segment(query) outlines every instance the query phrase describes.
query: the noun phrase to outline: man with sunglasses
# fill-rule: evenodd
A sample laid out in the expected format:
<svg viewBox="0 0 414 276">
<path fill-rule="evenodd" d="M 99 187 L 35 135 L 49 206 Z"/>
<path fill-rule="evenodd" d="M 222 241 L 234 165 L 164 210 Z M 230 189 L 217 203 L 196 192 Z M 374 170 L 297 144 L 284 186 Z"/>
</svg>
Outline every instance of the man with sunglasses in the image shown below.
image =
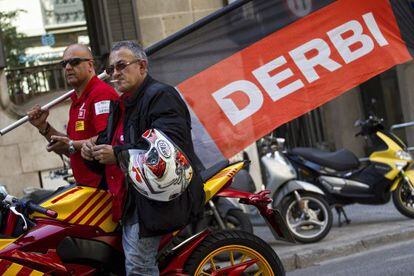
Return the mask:
<svg viewBox="0 0 414 276">
<path fill-rule="evenodd" d="M 72 101 L 69 112 L 69 120 L 67 126 L 67 134 L 61 133 L 51 126 L 47 120 L 49 112 L 41 109 L 39 104 L 32 108 L 28 113 L 31 124 L 38 128 L 40 134 L 44 136 L 49 142 L 47 147 L 47 151 L 52 151 L 58 154 L 64 154 L 70 157 L 71 165 L 76 182 L 86 186 L 98 187 L 100 183 L 105 187 L 106 185 L 101 182 L 102 177 L 90 169 L 85 165 L 80 153 L 81 146 L 86 140 L 96 136 L 100 132 L 106 128 L 107 119 L 109 114 L 109 107 L 110 101 L 120 98 L 113 88 L 96 77 L 94 66 L 93 57 L 91 52 L 87 46 L 80 44 L 73 44 L 66 48 L 64 52 L 62 61 L 60 63 L 64 71 L 67 83 L 76 91 L 71 97 Z"/>
<path fill-rule="evenodd" d="M 201 165 L 194 151 L 191 136 L 191 123 L 189 111 L 186 105 L 175 88 L 157 81 L 150 77 L 147 72 L 148 62 L 145 52 L 140 45 L 131 41 L 120 41 L 113 46 L 110 56 L 110 65 L 106 71 L 111 74 L 117 88 L 122 94 L 119 101 L 112 103 L 111 110 L 108 121 L 108 128 L 98 136 L 97 140 L 93 139 L 83 145 L 82 150 L 82 155 L 85 159 L 105 164 L 106 171 L 117 165 L 122 158 L 124 151 L 132 148 L 148 150 L 148 146 L 143 137 L 144 132 L 150 129 L 156 129 L 161 131 L 179 147 L 187 156 L 195 171 L 187 191 L 171 201 L 163 202 L 151 200 L 141 194 L 129 185 L 122 171 L 118 168 L 118 177 L 111 179 L 106 176 L 109 189 L 115 197 L 113 204 L 113 215 L 116 220 L 123 211 L 122 217 L 123 231 L 122 239 L 126 262 L 125 261 L 127 275 L 159 275 L 156 258 L 161 235 L 174 231 L 183 227 L 200 216 L 204 205 L 204 193 L 201 179 L 197 169 Z"/>
</svg>

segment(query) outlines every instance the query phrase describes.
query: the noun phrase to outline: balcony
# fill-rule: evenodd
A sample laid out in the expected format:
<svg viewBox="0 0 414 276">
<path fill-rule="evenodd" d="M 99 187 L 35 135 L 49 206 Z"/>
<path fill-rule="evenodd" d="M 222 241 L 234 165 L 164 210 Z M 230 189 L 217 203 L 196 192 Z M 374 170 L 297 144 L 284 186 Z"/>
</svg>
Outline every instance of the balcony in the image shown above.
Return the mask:
<svg viewBox="0 0 414 276">
<path fill-rule="evenodd" d="M 8 91 L 11 102 L 17 106 L 21 106 L 33 99 L 33 98 L 51 93 L 70 90 L 66 82 L 62 68 L 57 62 L 52 64 L 10 69 L 6 70 L 6 75 L 8 86 Z"/>
</svg>

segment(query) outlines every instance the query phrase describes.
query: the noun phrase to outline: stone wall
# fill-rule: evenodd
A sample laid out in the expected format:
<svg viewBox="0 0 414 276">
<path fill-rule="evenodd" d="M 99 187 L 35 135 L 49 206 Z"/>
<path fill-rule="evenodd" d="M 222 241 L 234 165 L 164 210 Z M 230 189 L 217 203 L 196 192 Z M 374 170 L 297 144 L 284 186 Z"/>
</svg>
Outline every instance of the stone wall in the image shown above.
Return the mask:
<svg viewBox="0 0 414 276">
<path fill-rule="evenodd" d="M 398 81 L 400 93 L 401 103 L 404 118 L 404 122 L 414 122 L 414 83 L 414 62 L 410 62 L 397 66 Z M 414 127 L 407 127 L 406 130 L 407 142 L 410 147 L 414 147 Z"/>
<path fill-rule="evenodd" d="M 137 13 L 139 17 L 139 23 L 143 46 L 147 47 L 172 34 L 224 6 L 227 2 L 227 0 L 171 0 L 165 1 L 143 0 L 136 0 Z"/>
<path fill-rule="evenodd" d="M 343 94 L 337 98 L 327 103 L 322 107 L 324 128 L 326 132 L 328 141 L 332 142 L 331 148 L 336 150 L 341 148 L 345 148 L 353 152 L 359 157 L 365 157 L 364 146 L 365 142 L 361 136 L 355 138 L 355 134 L 360 130 L 353 126 L 356 120 L 363 118 L 363 112 L 359 88 L 357 87 Z"/>
<path fill-rule="evenodd" d="M 38 133 L 37 129 L 27 123 L 19 127 L 0 137 L 0 184 L 6 185 L 10 193 L 18 196 L 22 195 L 22 190 L 27 187 L 40 187 L 40 172 L 60 167 L 62 166 L 62 162 L 58 155 L 46 152 L 46 140 Z M 50 123 L 56 128 L 63 131 L 68 118 L 68 104 L 63 104 L 51 110 L 49 117 Z M 0 128 L 3 128 L 19 119 L 6 112 L 3 107 L 0 111 Z M 3 71 L 0 75 L 0 93 L 2 96 L 2 105 L 6 107 L 9 103 L 7 101 L 8 96 L 6 82 Z"/>
</svg>

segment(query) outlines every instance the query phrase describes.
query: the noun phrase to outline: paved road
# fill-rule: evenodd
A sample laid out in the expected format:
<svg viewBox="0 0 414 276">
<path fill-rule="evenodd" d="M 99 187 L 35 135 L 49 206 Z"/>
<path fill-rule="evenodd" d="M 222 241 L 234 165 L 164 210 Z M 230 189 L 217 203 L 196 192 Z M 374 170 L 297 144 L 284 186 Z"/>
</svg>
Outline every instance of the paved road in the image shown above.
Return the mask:
<svg viewBox="0 0 414 276">
<path fill-rule="evenodd" d="M 350 256 L 322 262 L 316 266 L 310 267 L 309 268 L 296 270 L 287 274 L 287 276 L 307 276 L 311 275 L 316 276 L 328 276 L 332 275 L 339 276 L 358 275 L 371 276 L 414 275 L 414 253 L 413 249 L 414 245 L 414 241 L 408 241 L 399 243 L 377 248 L 374 250 L 367 251 L 360 253 L 354 254 Z"/>
<path fill-rule="evenodd" d="M 387 205 L 363 205 L 357 204 L 351 205 L 344 207 L 347 215 L 351 222 L 350 226 L 356 225 L 360 226 L 367 225 L 372 225 L 378 223 L 388 223 L 404 221 L 409 219 L 399 213 L 397 209 L 396 209 L 391 201 Z M 268 241 L 271 242 L 273 237 L 270 232 L 264 224 L 260 216 L 260 220 L 259 221 L 256 216 L 253 220 L 258 226 L 254 228 L 255 234 L 256 234 Z M 338 226 L 338 217 L 336 211 L 332 209 L 333 215 L 333 225 L 332 229 L 340 228 L 338 230 L 342 230 L 347 228 L 345 224 L 341 227 Z M 355 233 L 356 236 L 359 233 Z"/>
<path fill-rule="evenodd" d="M 367 251 L 378 247 L 385 244 L 389 245 L 398 242 L 405 240 L 414 240 L 414 221 L 400 214 L 391 202 L 385 205 L 374 206 L 360 205 L 347 206 L 345 209 L 348 215 L 351 220 L 351 224 L 338 227 L 336 212 L 334 215 L 334 224 L 329 234 L 321 242 L 310 244 L 293 244 L 276 241 L 273 237 L 269 229 L 265 226 L 257 226 L 254 228 L 255 234 L 262 238 L 270 244 L 283 261 L 287 271 L 309 267 L 319 262 Z M 354 275 L 365 275 L 358 273 Z"/>
<path fill-rule="evenodd" d="M 348 206 L 344 208 L 352 222 L 359 223 L 368 223 L 386 221 L 400 219 L 405 218 L 405 216 L 401 215 L 398 211 L 393 204 L 391 200 L 388 204 L 384 205 L 364 205 L 356 204 Z M 337 218 L 336 212 L 334 212 L 335 222 Z"/>
</svg>

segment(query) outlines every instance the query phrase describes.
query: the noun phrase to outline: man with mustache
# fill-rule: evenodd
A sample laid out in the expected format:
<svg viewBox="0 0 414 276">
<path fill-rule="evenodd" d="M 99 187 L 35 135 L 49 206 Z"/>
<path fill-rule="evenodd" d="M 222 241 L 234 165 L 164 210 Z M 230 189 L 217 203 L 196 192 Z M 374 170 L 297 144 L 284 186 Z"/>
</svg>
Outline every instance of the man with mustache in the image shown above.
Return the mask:
<svg viewBox="0 0 414 276">
<path fill-rule="evenodd" d="M 49 113 L 47 110 L 41 110 L 39 105 L 34 106 L 28 113 L 30 123 L 38 129 L 40 134 L 42 135 L 50 142 L 47 147 L 47 151 L 52 151 L 58 154 L 64 154 L 70 157 L 71 165 L 76 182 L 86 186 L 97 187 L 101 184 L 106 187 L 105 183 L 101 183 L 102 177 L 88 168 L 84 163 L 80 151 L 82 145 L 86 140 L 98 135 L 98 133 L 105 129 L 109 112 L 109 105 L 111 100 L 115 100 L 119 97 L 113 88 L 98 78 L 95 73 L 93 56 L 88 47 L 82 44 L 74 44 L 67 47 L 64 52 L 62 61 L 60 63 L 64 71 L 67 83 L 76 91 L 71 97 L 72 101 L 69 112 L 69 120 L 67 126 L 67 134 L 61 133 L 51 126 L 47 120 Z"/>
</svg>

